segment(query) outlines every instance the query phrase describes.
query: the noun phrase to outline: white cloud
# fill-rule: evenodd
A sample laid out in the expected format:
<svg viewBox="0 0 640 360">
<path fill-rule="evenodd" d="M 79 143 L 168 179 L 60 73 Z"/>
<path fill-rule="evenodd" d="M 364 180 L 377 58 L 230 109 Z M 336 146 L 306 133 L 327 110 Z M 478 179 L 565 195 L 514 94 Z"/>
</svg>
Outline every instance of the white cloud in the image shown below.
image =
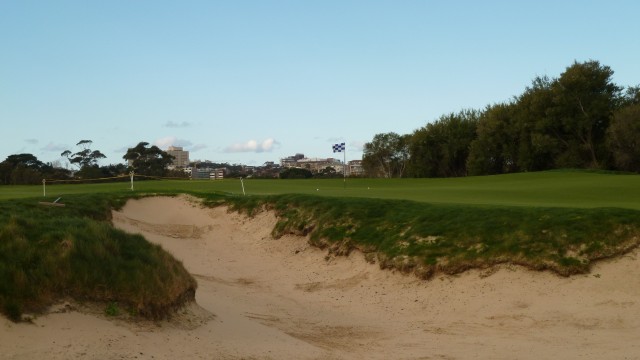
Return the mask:
<svg viewBox="0 0 640 360">
<path fill-rule="evenodd" d="M 165 137 L 155 140 L 153 144 L 154 145 L 155 145 L 162 149 L 165 149 L 171 146 L 187 147 L 193 145 L 190 141 L 182 139 L 179 139 L 174 136 L 167 136 L 169 137 Z"/>
<path fill-rule="evenodd" d="M 190 127 L 192 124 L 186 121 L 184 121 L 180 123 L 172 121 L 167 121 L 164 125 L 165 127 L 174 128 L 183 128 Z"/>
<path fill-rule="evenodd" d="M 237 143 L 229 146 L 224 149 L 224 151 L 229 153 L 248 152 L 262 153 L 263 152 L 270 152 L 280 144 L 273 138 L 269 138 L 259 142 L 255 140 L 250 140 L 244 143 Z"/>
<path fill-rule="evenodd" d="M 50 152 L 62 152 L 68 149 L 66 145 L 59 144 L 55 144 L 51 142 L 50 142 L 45 146 L 43 147 L 39 150 Z"/>
<path fill-rule="evenodd" d="M 205 144 L 197 144 L 195 145 L 189 149 L 192 152 L 196 152 L 203 149 L 207 148 L 207 145 Z"/>
</svg>

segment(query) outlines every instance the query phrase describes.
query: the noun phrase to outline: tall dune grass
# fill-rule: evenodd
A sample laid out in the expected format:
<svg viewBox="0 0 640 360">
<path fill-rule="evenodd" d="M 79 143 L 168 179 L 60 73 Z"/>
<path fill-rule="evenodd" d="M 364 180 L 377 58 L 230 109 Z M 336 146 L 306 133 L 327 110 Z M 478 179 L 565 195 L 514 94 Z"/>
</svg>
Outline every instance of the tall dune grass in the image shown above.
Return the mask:
<svg viewBox="0 0 640 360">
<path fill-rule="evenodd" d="M 65 208 L 42 206 L 32 199 L 0 203 L 0 311 L 13 320 L 20 320 L 22 312 L 40 312 L 57 299 L 67 297 L 82 301 L 93 301 L 117 303 L 130 312 L 153 318 L 165 317 L 174 307 L 194 298 L 196 283 L 181 264 L 158 246 L 150 244 L 142 236 L 127 234 L 112 227 L 108 222 L 111 208 L 119 206 L 126 198 L 104 195 L 69 197 Z"/>
</svg>

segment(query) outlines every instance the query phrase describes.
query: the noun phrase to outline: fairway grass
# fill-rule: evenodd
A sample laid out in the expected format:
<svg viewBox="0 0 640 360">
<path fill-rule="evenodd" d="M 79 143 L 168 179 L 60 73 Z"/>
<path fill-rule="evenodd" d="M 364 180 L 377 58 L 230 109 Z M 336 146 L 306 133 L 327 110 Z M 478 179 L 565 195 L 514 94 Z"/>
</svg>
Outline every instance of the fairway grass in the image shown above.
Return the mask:
<svg viewBox="0 0 640 360">
<path fill-rule="evenodd" d="M 332 197 L 348 197 L 405 200 L 437 204 L 521 206 L 532 207 L 593 208 L 608 207 L 640 210 L 640 175 L 611 174 L 585 171 L 551 171 L 491 176 L 438 179 L 345 179 L 318 179 L 288 180 L 244 179 L 245 195 L 309 194 Z M 133 193 L 175 193 L 243 195 L 241 181 L 237 179 L 214 180 L 191 180 L 135 181 Z M 46 185 L 47 198 L 52 200 L 62 196 L 87 193 L 130 193 L 130 182 L 96 184 L 62 184 Z M 35 186 L 0 186 L 0 200 L 43 196 L 42 185 Z"/>
</svg>

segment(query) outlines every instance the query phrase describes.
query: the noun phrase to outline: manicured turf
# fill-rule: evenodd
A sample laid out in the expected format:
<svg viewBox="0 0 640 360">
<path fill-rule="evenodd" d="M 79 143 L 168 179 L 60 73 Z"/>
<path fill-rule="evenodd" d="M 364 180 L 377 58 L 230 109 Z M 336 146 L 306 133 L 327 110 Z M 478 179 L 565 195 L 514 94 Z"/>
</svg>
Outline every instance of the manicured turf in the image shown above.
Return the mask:
<svg viewBox="0 0 640 360">
<path fill-rule="evenodd" d="M 640 175 L 629 175 L 576 171 L 552 171 L 492 176 L 440 179 L 349 179 L 345 182 L 341 179 L 277 180 L 244 179 L 246 195 L 271 195 L 291 193 L 338 197 L 352 197 L 407 200 L 431 203 L 454 204 L 550 207 L 586 208 L 611 207 L 640 210 Z M 242 185 L 239 179 L 227 179 L 220 181 L 194 180 L 135 181 L 134 193 L 164 192 L 219 193 L 242 195 Z M 128 192 L 131 186 L 128 182 L 117 183 L 69 185 L 55 184 L 47 186 L 47 199 L 50 201 L 60 196 L 82 193 Z M 0 186 L 0 200 L 30 197 L 43 197 L 42 185 L 34 186 Z"/>
</svg>

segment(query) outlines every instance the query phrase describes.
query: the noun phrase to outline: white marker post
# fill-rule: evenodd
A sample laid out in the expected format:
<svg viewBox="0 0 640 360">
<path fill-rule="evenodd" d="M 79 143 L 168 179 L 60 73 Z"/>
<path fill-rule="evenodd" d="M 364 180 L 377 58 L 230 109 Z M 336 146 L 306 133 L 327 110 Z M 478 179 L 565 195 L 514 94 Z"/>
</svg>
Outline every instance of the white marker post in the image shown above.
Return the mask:
<svg viewBox="0 0 640 360">
<path fill-rule="evenodd" d="M 346 145 L 343 151 L 343 188 L 346 189 L 346 166 L 347 168 L 346 159 Z"/>
<path fill-rule="evenodd" d="M 43 197 L 46 197 L 46 179 L 44 179 L 42 180 L 43 188 Z"/>
<path fill-rule="evenodd" d="M 131 170 L 130 175 L 131 191 L 134 191 L 134 182 L 133 184 L 134 176 L 134 172 L 132 171 Z"/>
<path fill-rule="evenodd" d="M 243 182 L 243 178 L 241 177 L 240 179 L 242 188 L 243 196 L 246 196 L 245 191 L 244 185 Z"/>
</svg>

